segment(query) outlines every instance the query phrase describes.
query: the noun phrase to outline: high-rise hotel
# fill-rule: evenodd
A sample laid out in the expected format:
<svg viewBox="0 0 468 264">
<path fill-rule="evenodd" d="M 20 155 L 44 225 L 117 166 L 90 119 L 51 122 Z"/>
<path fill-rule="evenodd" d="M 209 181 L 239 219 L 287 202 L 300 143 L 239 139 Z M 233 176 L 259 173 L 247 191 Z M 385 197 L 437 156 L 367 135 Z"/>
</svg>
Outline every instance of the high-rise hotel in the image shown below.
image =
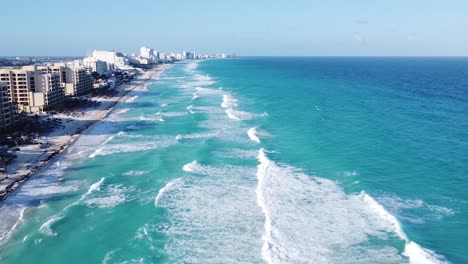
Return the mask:
<svg viewBox="0 0 468 264">
<path fill-rule="evenodd" d="M 9 91 L 8 86 L 6 82 L 0 82 L 0 132 L 8 131 L 12 129 L 18 125 L 20 121 L 20 116 L 18 112 L 17 104 L 10 101 Z"/>
<path fill-rule="evenodd" d="M 50 73 L 44 73 L 35 66 L 26 66 L 21 68 L 12 68 L 0 69 L 0 82 L 6 83 L 9 94 L 9 100 L 12 102 L 17 103 L 20 110 L 26 112 L 42 112 L 63 103 L 64 99 L 64 90 L 60 84 L 60 73 L 56 72 Z"/>
</svg>

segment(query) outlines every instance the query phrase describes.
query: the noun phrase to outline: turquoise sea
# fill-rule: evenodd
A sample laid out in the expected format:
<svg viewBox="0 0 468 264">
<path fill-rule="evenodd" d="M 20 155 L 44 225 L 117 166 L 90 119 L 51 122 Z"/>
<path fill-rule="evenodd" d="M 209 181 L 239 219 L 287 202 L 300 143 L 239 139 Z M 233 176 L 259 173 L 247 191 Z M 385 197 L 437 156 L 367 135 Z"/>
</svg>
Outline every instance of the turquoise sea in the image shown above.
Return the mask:
<svg viewBox="0 0 468 264">
<path fill-rule="evenodd" d="M 32 179 L 0 205 L 0 263 L 354 263 L 468 263 L 468 58 L 250 58 L 225 60 L 189 61 L 175 64 L 142 90 L 131 92 L 110 116 L 69 147 L 65 154 Z"/>
</svg>

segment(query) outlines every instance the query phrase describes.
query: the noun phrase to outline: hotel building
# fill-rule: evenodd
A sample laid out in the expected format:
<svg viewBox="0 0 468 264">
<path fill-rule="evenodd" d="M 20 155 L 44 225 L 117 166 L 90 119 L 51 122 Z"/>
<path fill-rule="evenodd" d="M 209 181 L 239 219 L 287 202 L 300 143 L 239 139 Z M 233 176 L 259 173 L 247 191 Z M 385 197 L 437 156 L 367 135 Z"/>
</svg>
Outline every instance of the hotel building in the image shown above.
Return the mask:
<svg viewBox="0 0 468 264">
<path fill-rule="evenodd" d="M 93 78 L 85 67 L 73 66 L 69 66 L 64 63 L 57 63 L 50 66 L 39 66 L 38 69 L 45 73 L 58 73 L 60 77 L 60 86 L 64 89 L 65 95 L 72 96 L 80 96 L 89 93 L 93 88 Z"/>
<path fill-rule="evenodd" d="M 8 131 L 16 127 L 20 122 L 20 116 L 18 112 L 17 105 L 11 102 L 9 97 L 9 93 L 8 84 L 5 82 L 0 82 L 0 132 Z"/>
<path fill-rule="evenodd" d="M 41 112 L 52 109 L 60 105 L 64 102 L 65 98 L 64 91 L 60 84 L 60 74 L 56 73 L 36 73 L 34 77 L 34 84 L 35 88 L 29 92 L 29 105 L 23 109 L 27 112 Z"/>
<path fill-rule="evenodd" d="M 105 74 L 108 70 L 108 63 L 104 61 L 99 60 L 93 57 L 86 57 L 88 58 L 84 58 L 83 61 L 84 66 L 89 68 L 90 73 L 95 72 L 96 72 L 102 75 L 103 74 Z"/>
<path fill-rule="evenodd" d="M 114 51 L 100 51 L 96 50 L 92 52 L 92 57 L 98 60 L 106 62 L 108 65 L 108 71 L 112 71 L 115 68 L 123 68 L 127 66 L 128 62 L 127 58 L 122 54 Z"/>
<path fill-rule="evenodd" d="M 17 103 L 19 110 L 27 112 L 39 112 L 49 109 L 62 103 L 64 99 L 64 89 L 60 86 L 61 74 L 59 70 L 55 69 L 50 73 L 45 73 L 37 68 L 36 66 L 27 66 L 20 68 L 10 68 L 0 69 L 0 82 L 5 82 L 7 86 L 9 102 Z"/>
</svg>

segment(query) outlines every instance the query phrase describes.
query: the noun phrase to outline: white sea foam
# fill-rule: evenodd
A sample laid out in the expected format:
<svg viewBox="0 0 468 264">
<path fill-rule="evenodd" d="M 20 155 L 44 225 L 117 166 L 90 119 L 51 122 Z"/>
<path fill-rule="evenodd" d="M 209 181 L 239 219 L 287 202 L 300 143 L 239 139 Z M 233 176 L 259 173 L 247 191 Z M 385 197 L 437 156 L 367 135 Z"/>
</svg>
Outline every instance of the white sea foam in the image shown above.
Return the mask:
<svg viewBox="0 0 468 264">
<path fill-rule="evenodd" d="M 168 147 L 177 143 L 177 142 L 173 137 L 167 136 L 151 136 L 129 135 L 125 135 L 125 136 L 113 138 L 115 142 L 110 142 L 97 148 L 88 158 L 94 158 L 98 156 L 104 156 L 113 154 L 135 152 L 164 148 Z M 129 142 L 129 138 L 133 139 Z"/>
<path fill-rule="evenodd" d="M 164 117 L 178 117 L 183 116 L 187 113 L 181 111 L 179 112 L 162 112 L 158 114 Z"/>
<path fill-rule="evenodd" d="M 166 209 L 170 224 L 166 227 L 159 227 L 163 234 L 171 238 L 166 244 L 164 249 L 169 258 L 168 263 L 262 263 L 257 249 L 261 246 L 260 236 L 261 232 L 262 216 L 255 204 L 255 169 L 233 166 L 208 166 L 197 163 L 205 173 L 210 173 L 210 177 L 185 176 L 183 185 L 177 186 L 173 185 L 167 189 L 157 202 L 157 206 Z"/>
<path fill-rule="evenodd" d="M 239 174 L 236 175 L 239 179 L 248 174 L 252 172 L 252 169 L 248 167 L 239 166 L 225 165 L 221 167 L 213 166 L 199 163 L 198 161 L 192 161 L 192 162 L 185 164 L 182 169 L 187 172 L 209 176 L 221 176 L 225 177 L 234 171 Z"/>
<path fill-rule="evenodd" d="M 335 182 L 322 178 L 308 176 L 291 167 L 280 166 L 268 158 L 265 150 L 261 149 L 258 155 L 259 165 L 257 171 L 258 184 L 257 189 L 257 202 L 265 217 L 262 253 L 264 261 L 268 263 L 306 263 L 313 259 L 315 263 L 354 263 L 367 259 L 375 263 L 398 263 L 405 262 L 403 256 L 399 254 L 398 250 L 385 246 L 370 248 L 363 245 L 371 238 L 379 240 L 403 240 L 406 244 L 405 255 L 414 263 L 419 263 L 415 259 L 421 259 L 421 255 L 428 256 L 425 263 L 438 263 L 439 257 L 424 248 L 422 252 L 416 248 L 403 231 L 397 219 L 389 213 L 369 195 L 364 192 L 357 194 L 346 194 Z"/>
<path fill-rule="evenodd" d="M 257 134 L 257 129 L 254 127 L 250 128 L 247 132 L 247 134 L 251 140 L 257 143 L 260 143 L 261 142 L 260 139 Z"/>
<path fill-rule="evenodd" d="M 104 148 L 105 144 L 106 145 L 113 140 L 118 136 L 120 137 L 126 135 L 126 132 L 121 131 L 114 135 L 113 135 L 109 137 L 103 142 L 98 146 L 97 146 L 95 151 L 88 156 L 90 158 L 94 158 L 97 154 L 100 149 Z"/>
<path fill-rule="evenodd" d="M 186 109 L 188 110 L 190 114 L 194 114 L 195 112 L 193 110 L 193 105 L 189 105 Z"/>
<path fill-rule="evenodd" d="M 58 160 L 48 167 L 47 170 L 39 173 L 29 180 L 28 183 L 23 185 L 15 195 L 10 196 L 8 200 L 10 204 L 17 204 L 27 206 L 55 197 L 59 195 L 75 191 L 79 189 L 81 183 L 78 181 L 67 181 L 66 185 L 63 182 L 64 178 L 63 177 L 64 172 L 70 165 L 70 163 L 63 160 Z"/>
<path fill-rule="evenodd" d="M 222 90 L 216 89 L 207 88 L 203 87 L 196 87 L 197 93 L 197 94 L 208 95 L 218 95 L 222 94 Z"/>
<path fill-rule="evenodd" d="M 63 217 L 59 215 L 56 215 L 52 217 L 44 223 L 41 226 L 39 230 L 41 233 L 47 236 L 56 236 L 57 234 L 52 230 L 51 226 L 56 222 L 63 218 Z"/>
<path fill-rule="evenodd" d="M 411 264 L 443 264 L 447 263 L 443 257 L 430 250 L 423 248 L 419 245 L 413 242 L 409 241 L 406 245 L 403 254 L 409 258 Z"/>
<path fill-rule="evenodd" d="M 268 115 L 267 113 L 259 114 L 254 114 L 249 112 L 237 110 L 231 109 L 233 108 L 228 108 L 225 112 L 229 118 L 237 121 L 246 120 L 250 120 L 257 117 L 263 117 Z"/>
<path fill-rule="evenodd" d="M 192 100 L 195 100 L 200 97 L 197 93 L 193 93 Z"/>
<path fill-rule="evenodd" d="M 63 181 L 63 171 L 71 165 L 63 160 L 58 160 L 48 167 L 46 171 L 38 173 L 19 189 L 15 194 L 11 196 L 0 205 L 0 214 L 3 218 L 0 222 L 0 242 L 5 241 L 9 238 L 11 234 L 23 220 L 24 213 L 27 208 L 34 207 L 41 207 L 44 201 L 58 196 L 64 194 L 78 190 L 81 182 L 77 180 L 70 180 L 65 183 Z"/>
<path fill-rule="evenodd" d="M 132 170 L 128 171 L 122 174 L 125 176 L 141 176 L 149 173 L 149 171 L 139 170 Z"/>
<path fill-rule="evenodd" d="M 414 224 L 420 224 L 425 222 L 425 220 L 430 219 L 435 221 L 439 221 L 443 218 L 452 216 L 455 214 L 455 210 L 439 205 L 429 204 L 424 201 L 420 199 L 406 199 L 399 197 L 395 195 L 383 195 L 376 197 L 377 201 L 385 206 L 391 213 L 396 215 L 400 218 L 406 221 L 410 222 Z"/>
<path fill-rule="evenodd" d="M 233 109 L 228 109 L 224 112 L 226 112 L 227 116 L 231 119 L 239 121 L 241 120 L 240 117 L 238 117 L 235 113 Z"/>
<path fill-rule="evenodd" d="M 114 115 L 118 115 L 126 113 L 131 109 L 129 108 L 123 108 L 125 109 L 120 109 L 118 110 L 113 113 Z"/>
<path fill-rule="evenodd" d="M 165 121 L 164 118 L 159 115 L 147 116 L 148 115 L 143 115 L 139 117 L 138 120 L 141 121 L 159 122 L 163 122 Z"/>
<path fill-rule="evenodd" d="M 2 222 L 0 224 L 0 245 L 4 241 L 8 240 L 8 239 L 12 233 L 18 226 L 23 220 L 24 214 L 26 208 L 20 205 L 4 205 L 0 207 L 0 214 L 2 218 Z"/>
<path fill-rule="evenodd" d="M 194 80 L 189 82 L 187 82 L 180 88 L 187 88 L 200 87 L 204 87 L 209 86 L 214 84 L 215 82 L 212 78 L 206 75 L 197 74 L 194 76 Z"/>
<path fill-rule="evenodd" d="M 199 169 L 198 168 L 202 166 L 196 161 L 192 161 L 191 163 L 186 164 L 183 166 L 183 170 L 187 172 L 192 172 L 199 171 Z"/>
<path fill-rule="evenodd" d="M 132 103 L 135 102 L 138 97 L 139 96 L 133 96 L 131 97 L 124 102 L 128 103 Z"/>
<path fill-rule="evenodd" d="M 84 203 L 88 206 L 92 207 L 107 208 L 112 208 L 120 204 L 125 202 L 127 200 L 126 193 L 129 193 L 133 191 L 133 189 L 125 187 L 121 185 L 111 185 L 105 187 L 100 193 L 91 198 L 86 199 Z"/>
<path fill-rule="evenodd" d="M 45 223 L 43 223 L 39 229 L 39 231 L 43 234 L 47 236 L 55 236 L 58 234 L 52 230 L 52 225 L 62 219 L 64 218 L 63 213 L 69 208 L 78 204 L 84 200 L 89 195 L 93 192 L 100 189 L 101 186 L 105 179 L 105 176 L 98 181 L 90 186 L 85 194 L 83 194 L 79 200 L 65 207 L 62 211 L 62 212 L 49 218 Z"/>
<path fill-rule="evenodd" d="M 106 253 L 102 262 L 102 264 L 106 264 L 111 263 L 108 261 L 111 261 L 116 251 L 117 250 L 113 250 L 111 251 Z"/>
<path fill-rule="evenodd" d="M 202 139 L 211 138 L 219 136 L 219 132 L 208 132 L 206 133 L 197 133 L 182 135 L 178 135 L 174 138 L 178 141 L 185 139 Z"/>
<path fill-rule="evenodd" d="M 258 151 L 256 150 L 233 149 L 227 149 L 229 150 L 218 151 L 216 155 L 222 158 L 229 158 L 251 160 L 256 158 L 258 154 Z"/>
<path fill-rule="evenodd" d="M 192 62 L 188 64 L 187 63 L 186 69 L 188 72 L 192 72 L 198 68 L 198 62 L 194 61 L 195 62 Z"/>
<path fill-rule="evenodd" d="M 347 171 L 343 172 L 343 176 L 348 177 L 352 177 L 359 176 L 359 173 L 357 171 L 353 170 L 354 171 Z"/>
<path fill-rule="evenodd" d="M 180 188 L 184 183 L 182 178 L 178 178 L 166 184 L 163 188 L 159 190 L 157 195 L 155 198 L 154 203 L 155 207 L 158 207 L 159 202 L 166 192 L 168 192 L 173 189 L 176 188 Z"/>
<path fill-rule="evenodd" d="M 221 104 L 221 107 L 226 108 L 233 108 L 238 106 L 237 101 L 238 103 L 238 100 L 234 98 L 230 95 L 228 94 L 224 94 L 223 96 L 223 100 Z"/>
</svg>

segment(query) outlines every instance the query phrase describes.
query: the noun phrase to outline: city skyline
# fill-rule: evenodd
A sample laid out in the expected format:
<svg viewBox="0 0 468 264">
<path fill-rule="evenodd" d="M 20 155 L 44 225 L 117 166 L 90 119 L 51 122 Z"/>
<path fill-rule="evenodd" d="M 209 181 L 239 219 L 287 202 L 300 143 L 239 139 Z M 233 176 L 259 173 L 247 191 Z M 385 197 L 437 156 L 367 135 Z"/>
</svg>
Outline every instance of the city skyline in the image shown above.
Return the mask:
<svg viewBox="0 0 468 264">
<path fill-rule="evenodd" d="M 9 1 L 2 5 L 3 12 L 0 23 L 7 25 L 14 20 L 15 26 L 3 27 L 4 34 L 9 36 L 8 41 L 0 42 L 0 56 L 80 56 L 91 53 L 95 49 L 113 49 L 129 54 L 137 52 L 140 46 L 150 46 L 166 52 L 195 51 L 205 54 L 234 52 L 243 56 L 468 56 L 468 18 L 463 14 L 468 8 L 468 3 L 458 0 L 449 4 L 438 1 L 417 1 L 407 2 L 400 0 L 389 3 L 375 3 L 367 0 L 345 1 L 334 0 L 325 2 L 298 0 L 293 3 L 262 1 L 251 3 L 244 1 L 233 3 L 220 3 L 210 0 L 194 3 L 187 1 L 136 1 L 131 5 L 120 5 L 107 0 L 96 2 L 86 0 L 78 2 L 62 2 L 55 0 L 28 3 L 28 9 Z"/>
</svg>

